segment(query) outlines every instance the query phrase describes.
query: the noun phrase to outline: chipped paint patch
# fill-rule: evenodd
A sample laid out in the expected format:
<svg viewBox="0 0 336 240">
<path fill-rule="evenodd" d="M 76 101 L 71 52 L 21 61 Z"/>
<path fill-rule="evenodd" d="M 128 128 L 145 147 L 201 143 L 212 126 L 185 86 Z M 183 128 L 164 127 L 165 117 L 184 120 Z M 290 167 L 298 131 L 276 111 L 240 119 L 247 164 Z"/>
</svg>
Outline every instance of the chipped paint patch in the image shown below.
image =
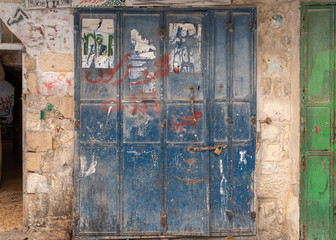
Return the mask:
<svg viewBox="0 0 336 240">
<path fill-rule="evenodd" d="M 92 158 L 93 161 L 91 162 L 89 167 L 88 168 L 87 170 L 87 160 L 85 156 L 81 156 L 80 158 L 81 164 L 81 175 L 82 177 L 86 177 L 91 175 L 95 173 L 96 171 L 97 161 L 94 160 L 95 158 L 94 154 Z"/>
<path fill-rule="evenodd" d="M 134 45 L 134 50 L 138 57 L 144 59 L 155 59 L 156 55 L 155 53 L 156 49 L 156 47 L 149 43 L 149 40 L 145 38 L 144 37 L 143 39 L 138 30 L 134 29 L 132 29 L 131 32 L 131 40 L 133 47 Z"/>
<path fill-rule="evenodd" d="M 284 23 L 284 19 L 283 16 L 277 14 L 273 16 L 272 16 L 270 20 L 270 27 L 274 29 L 276 29 L 281 28 Z"/>
<path fill-rule="evenodd" d="M 241 163 L 247 164 L 246 156 L 245 156 L 247 152 L 248 151 L 241 151 L 239 152 L 240 156 L 239 164 L 243 164 Z"/>
<path fill-rule="evenodd" d="M 226 180 L 223 169 L 223 161 L 224 160 L 220 159 L 220 173 L 222 177 L 220 183 L 220 194 L 223 195 L 224 195 L 224 190 L 223 183 L 226 183 L 227 182 L 227 178 Z"/>
</svg>

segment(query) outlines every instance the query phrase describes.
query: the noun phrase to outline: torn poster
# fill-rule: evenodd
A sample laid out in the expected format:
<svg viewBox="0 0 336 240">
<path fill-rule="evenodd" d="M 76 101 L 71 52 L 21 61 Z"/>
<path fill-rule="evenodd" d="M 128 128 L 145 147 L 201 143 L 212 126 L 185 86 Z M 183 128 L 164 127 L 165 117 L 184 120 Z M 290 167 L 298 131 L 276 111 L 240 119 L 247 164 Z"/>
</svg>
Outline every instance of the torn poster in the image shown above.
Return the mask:
<svg viewBox="0 0 336 240">
<path fill-rule="evenodd" d="M 113 68 L 114 64 L 115 41 L 114 28 L 114 19 L 83 19 L 82 22 L 82 68 Z"/>
<path fill-rule="evenodd" d="M 201 50 L 202 32 L 202 28 L 201 24 L 185 23 L 170 23 L 169 28 L 169 44 L 172 49 L 170 51 L 170 71 L 177 73 L 183 72 L 194 73 L 201 73 Z"/>
</svg>

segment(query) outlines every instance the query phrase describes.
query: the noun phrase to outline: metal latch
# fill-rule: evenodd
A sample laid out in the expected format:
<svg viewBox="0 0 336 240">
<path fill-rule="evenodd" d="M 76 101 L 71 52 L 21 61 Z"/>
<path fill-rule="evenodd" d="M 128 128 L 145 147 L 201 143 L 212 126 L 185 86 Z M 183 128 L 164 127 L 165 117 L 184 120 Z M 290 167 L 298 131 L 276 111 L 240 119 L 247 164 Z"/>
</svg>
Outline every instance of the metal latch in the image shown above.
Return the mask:
<svg viewBox="0 0 336 240">
<path fill-rule="evenodd" d="M 221 155 L 220 154 L 222 150 L 222 149 L 227 148 L 227 145 L 219 145 L 215 146 L 210 146 L 206 147 L 200 146 L 190 146 L 188 149 L 189 151 L 193 153 L 194 152 L 198 152 L 205 151 L 214 150 L 214 151 L 217 155 Z"/>
</svg>

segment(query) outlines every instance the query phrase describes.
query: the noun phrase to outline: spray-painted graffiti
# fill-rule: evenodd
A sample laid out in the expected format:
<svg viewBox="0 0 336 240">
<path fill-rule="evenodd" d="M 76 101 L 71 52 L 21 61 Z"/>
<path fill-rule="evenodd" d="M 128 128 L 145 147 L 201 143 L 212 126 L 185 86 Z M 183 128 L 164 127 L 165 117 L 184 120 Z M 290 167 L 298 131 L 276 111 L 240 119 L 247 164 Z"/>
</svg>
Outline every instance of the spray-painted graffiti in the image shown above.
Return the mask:
<svg viewBox="0 0 336 240">
<path fill-rule="evenodd" d="M 107 100 L 105 102 L 103 106 L 103 110 L 106 112 L 110 112 L 112 109 L 112 112 L 120 111 L 121 110 L 132 114 L 133 115 L 137 114 L 138 112 L 142 114 L 146 114 L 149 110 L 149 107 L 148 100 L 152 100 L 154 103 L 154 111 L 157 115 L 161 113 L 161 107 L 159 103 L 158 102 L 158 98 L 157 93 L 155 90 L 151 92 L 151 98 L 148 98 L 146 93 L 143 91 L 140 92 L 140 97 L 139 97 L 135 94 L 130 95 L 132 100 L 133 100 L 131 109 L 124 107 L 126 106 L 119 101 L 113 99 Z M 117 106 L 111 109 L 109 106 L 112 103 L 117 105 Z"/>
<path fill-rule="evenodd" d="M 83 19 L 82 24 L 82 40 L 83 44 L 82 51 L 82 67 L 85 68 L 95 67 L 96 68 L 113 68 L 114 62 L 114 19 Z"/>
<path fill-rule="evenodd" d="M 169 44 L 174 47 L 170 53 L 170 70 L 176 73 L 183 72 L 194 72 L 198 73 L 201 72 L 201 65 L 199 60 L 201 57 L 201 48 L 200 50 L 201 43 L 202 29 L 201 24 L 183 23 L 170 23 L 169 28 Z"/>
<path fill-rule="evenodd" d="M 197 127 L 198 125 L 198 120 L 200 120 L 201 119 L 203 114 L 202 111 L 197 111 L 196 113 L 195 111 L 195 116 L 196 122 L 192 116 L 186 116 L 178 117 L 182 120 L 178 120 L 176 119 L 172 116 L 171 115 L 170 120 L 172 124 L 172 130 L 179 133 L 182 133 L 184 127 L 187 126 L 192 126 Z"/>
<path fill-rule="evenodd" d="M 71 81 L 68 79 L 66 74 L 65 73 L 61 73 L 55 78 L 56 77 L 52 74 L 47 75 L 44 81 L 43 81 L 38 85 L 37 86 L 37 92 L 40 94 L 44 95 L 59 94 L 59 95 L 65 92 L 71 84 Z"/>
<path fill-rule="evenodd" d="M 4 122 L 7 124 L 13 124 L 13 117 L 14 97 L 14 88 L 11 84 L 4 80 L 2 81 L 0 81 L 0 118 L 4 119 Z"/>
<path fill-rule="evenodd" d="M 101 68 L 100 71 L 100 76 L 96 79 L 94 79 L 94 80 L 90 78 L 91 72 L 87 72 L 86 75 L 86 79 L 89 83 L 93 84 L 101 82 L 105 83 L 109 83 L 111 82 L 113 78 L 115 73 L 129 60 L 130 56 L 129 54 L 125 55 L 121 61 L 116 67 L 112 68 L 111 68 L 106 71 L 107 76 L 105 79 L 104 72 Z M 133 67 L 132 65 L 128 65 L 127 68 L 128 69 L 123 77 L 120 79 L 111 83 L 114 86 L 116 86 L 125 81 L 128 77 L 130 73 L 130 69 L 134 68 Z"/>
<path fill-rule="evenodd" d="M 123 65 L 125 65 L 130 58 L 130 55 L 125 55 L 122 59 L 120 63 L 114 68 L 110 69 L 107 70 L 107 76 L 105 79 L 103 70 L 100 70 L 100 76 L 96 79 L 91 79 L 90 77 L 91 73 L 89 71 L 86 75 L 86 79 L 89 83 L 93 84 L 101 82 L 106 83 L 110 83 L 110 81 L 113 86 L 116 86 L 125 81 L 129 77 L 130 73 L 130 70 L 134 67 L 131 65 L 127 65 L 127 70 L 124 76 L 121 78 L 115 81 L 111 82 L 115 73 L 119 70 L 120 70 Z M 168 75 L 169 69 L 169 59 L 168 55 L 163 55 L 159 60 L 154 63 L 155 68 L 156 66 L 156 71 L 154 72 L 150 72 L 147 70 L 143 70 L 142 72 L 144 76 L 144 79 L 134 82 L 130 82 L 130 85 L 142 85 L 159 78 L 165 77 Z"/>
<path fill-rule="evenodd" d="M 7 20 L 7 24 L 10 26 L 14 24 L 16 24 L 20 22 L 26 18 L 27 19 L 29 18 L 25 12 L 20 8 L 18 8 L 15 13 L 13 17 L 14 18 L 10 18 Z"/>
</svg>

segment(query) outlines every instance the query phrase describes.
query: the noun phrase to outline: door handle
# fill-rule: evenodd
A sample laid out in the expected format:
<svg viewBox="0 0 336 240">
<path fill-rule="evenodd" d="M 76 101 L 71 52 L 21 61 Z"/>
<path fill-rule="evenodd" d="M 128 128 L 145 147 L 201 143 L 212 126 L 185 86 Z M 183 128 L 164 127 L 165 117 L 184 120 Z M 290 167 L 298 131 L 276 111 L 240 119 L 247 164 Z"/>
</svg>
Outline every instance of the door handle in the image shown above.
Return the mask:
<svg viewBox="0 0 336 240">
<path fill-rule="evenodd" d="M 222 149 L 227 148 L 227 145 L 219 145 L 215 146 L 210 146 L 206 147 L 200 146 L 190 146 L 188 149 L 189 151 L 193 153 L 194 152 L 198 152 L 205 151 L 214 150 L 214 151 L 217 155 L 221 155 L 220 154 L 222 150 Z"/>
</svg>

